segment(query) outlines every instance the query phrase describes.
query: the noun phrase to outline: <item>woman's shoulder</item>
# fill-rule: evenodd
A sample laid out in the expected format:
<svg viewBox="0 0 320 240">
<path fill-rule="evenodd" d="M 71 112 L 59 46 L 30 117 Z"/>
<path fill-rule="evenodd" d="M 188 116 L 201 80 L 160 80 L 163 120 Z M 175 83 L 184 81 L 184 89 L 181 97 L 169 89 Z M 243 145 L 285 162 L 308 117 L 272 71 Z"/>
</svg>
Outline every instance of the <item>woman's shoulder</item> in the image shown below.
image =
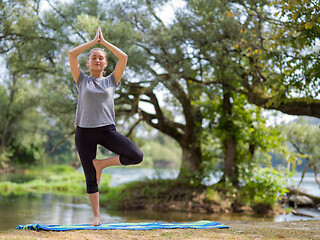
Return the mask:
<svg viewBox="0 0 320 240">
<path fill-rule="evenodd" d="M 90 76 L 83 71 L 81 70 L 80 76 L 81 74 L 83 78 L 90 78 Z"/>
<path fill-rule="evenodd" d="M 113 77 L 114 73 L 115 72 L 113 72 L 109 73 L 108 75 L 106 75 L 105 79 L 109 79 Z"/>
<path fill-rule="evenodd" d="M 81 82 L 85 81 L 90 78 L 90 77 L 81 70 L 80 71 L 80 76 L 79 74 L 78 80 L 76 84 L 79 85 L 80 85 Z"/>
<path fill-rule="evenodd" d="M 105 77 L 106 81 L 110 82 L 112 85 L 116 87 L 120 85 L 116 84 L 115 77 L 114 76 L 114 72 L 111 73 L 107 76 Z"/>
</svg>

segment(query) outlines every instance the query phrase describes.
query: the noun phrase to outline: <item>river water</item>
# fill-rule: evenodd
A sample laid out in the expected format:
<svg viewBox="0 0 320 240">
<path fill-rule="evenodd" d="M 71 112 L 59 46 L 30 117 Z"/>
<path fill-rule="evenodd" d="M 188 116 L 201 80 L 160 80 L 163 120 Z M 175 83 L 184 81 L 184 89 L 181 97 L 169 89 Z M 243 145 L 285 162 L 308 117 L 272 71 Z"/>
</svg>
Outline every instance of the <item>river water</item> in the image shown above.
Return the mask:
<svg viewBox="0 0 320 240">
<path fill-rule="evenodd" d="M 62 195 L 46 194 L 34 194 L 33 193 L 18 196 L 14 195 L 3 197 L 0 196 L 0 230 L 5 230 L 12 229 L 21 224 L 39 223 L 44 224 L 79 224 L 91 222 L 92 217 L 92 213 L 86 196 L 80 197 Z M 285 215 L 280 215 L 274 218 L 255 218 L 244 216 L 240 214 L 226 214 L 212 215 L 181 213 L 160 213 L 148 211 L 112 211 L 101 208 L 101 218 L 102 222 L 125 222 L 154 221 L 177 222 L 196 221 L 204 219 L 223 222 L 225 220 L 266 221 L 285 221 L 307 219 L 311 219 L 306 217 L 299 217 L 291 214 Z M 112 175 L 110 186 L 116 186 L 130 181 L 148 178 L 177 178 L 178 171 L 171 170 L 166 170 L 157 172 L 152 169 L 130 168 L 110 168 L 103 171 Z M 308 172 L 301 187 L 313 195 L 320 196 L 320 187 L 315 183 L 313 175 Z M 213 177 L 207 180 L 207 183 L 213 183 L 218 180 Z M 297 183 L 300 178 L 299 174 L 292 180 Z M 314 209 L 313 214 L 318 213 Z M 310 211 L 310 208 L 303 211 Z M 320 219 L 320 215 L 316 218 Z"/>
</svg>

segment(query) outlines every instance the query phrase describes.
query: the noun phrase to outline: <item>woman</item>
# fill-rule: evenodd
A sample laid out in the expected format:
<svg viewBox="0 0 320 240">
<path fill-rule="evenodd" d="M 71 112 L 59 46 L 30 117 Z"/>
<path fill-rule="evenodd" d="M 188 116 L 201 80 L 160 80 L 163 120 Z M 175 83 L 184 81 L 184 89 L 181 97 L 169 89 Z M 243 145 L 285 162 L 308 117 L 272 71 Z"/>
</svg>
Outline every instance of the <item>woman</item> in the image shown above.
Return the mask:
<svg viewBox="0 0 320 240">
<path fill-rule="evenodd" d="M 78 90 L 78 100 L 75 123 L 76 125 L 75 142 L 85 174 L 88 197 L 93 211 L 94 217 L 93 221 L 90 225 L 96 226 L 101 224 L 100 219 L 99 195 L 98 186 L 100 179 L 102 170 L 106 167 L 110 166 L 139 164 L 143 158 L 143 152 L 130 140 L 116 131 L 115 125 L 114 102 L 114 91 L 120 85 L 120 81 L 126 66 L 128 56 L 119 49 L 105 40 L 99 27 L 94 39 L 75 48 L 69 52 L 69 59 L 71 71 Z M 81 71 L 77 56 L 89 48 L 99 43 L 109 49 L 118 59 L 114 72 L 107 77 L 103 77 L 103 72 L 107 64 L 107 53 L 101 48 L 94 48 L 89 52 L 88 57 L 87 64 L 90 70 L 90 76 L 88 76 Z M 109 158 L 100 160 L 95 159 L 97 146 L 99 144 L 118 155 Z"/>
</svg>

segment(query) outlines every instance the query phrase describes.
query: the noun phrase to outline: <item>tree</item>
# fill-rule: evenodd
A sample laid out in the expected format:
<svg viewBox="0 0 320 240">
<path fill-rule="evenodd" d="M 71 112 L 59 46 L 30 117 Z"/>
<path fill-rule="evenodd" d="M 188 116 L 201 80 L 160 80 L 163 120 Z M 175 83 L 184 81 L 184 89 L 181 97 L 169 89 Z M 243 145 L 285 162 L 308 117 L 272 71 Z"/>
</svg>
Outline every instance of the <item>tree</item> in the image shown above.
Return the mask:
<svg viewBox="0 0 320 240">
<path fill-rule="evenodd" d="M 303 171 L 299 185 L 302 183 L 305 174 L 308 169 L 310 169 L 314 172 L 315 180 L 320 187 L 320 180 L 318 179 L 318 175 L 320 172 L 320 153 L 318 145 L 320 136 L 320 130 L 318 125 L 309 124 L 301 118 L 297 121 L 291 122 L 289 125 L 285 126 L 283 131 L 285 132 L 289 143 L 294 149 L 301 157 L 307 160 L 307 165 Z"/>
<path fill-rule="evenodd" d="M 1 130 L 1 155 L 3 162 L 15 162 L 32 163 L 45 161 L 44 152 L 47 136 L 44 134 L 47 130 L 49 123 L 40 104 L 39 99 L 44 98 L 42 94 L 47 93 L 44 88 L 45 84 L 41 80 L 56 72 L 55 66 L 56 50 L 61 44 L 56 38 L 50 37 L 50 33 L 43 30 L 47 28 L 39 15 L 40 1 L 6 1 L 1 4 L 1 26 L 0 51 L 6 63 L 7 73 L 4 78 L 2 99 Z M 8 167 L 6 163 L 2 168 Z"/>
<path fill-rule="evenodd" d="M 300 16 L 304 21 L 308 18 L 316 19 L 312 3 L 303 6 L 303 0 L 296 7 L 291 0 L 288 6 L 284 0 L 277 2 L 276 9 L 270 8 L 270 1 L 197 1 L 189 0 L 186 7 L 177 18 L 192 49 L 197 49 L 196 61 L 199 71 L 204 69 L 207 74 L 200 78 L 192 80 L 202 85 L 220 86 L 225 94 L 224 103 L 226 116 L 232 112 L 232 103 L 228 102 L 230 91 L 245 95 L 249 102 L 267 109 L 276 109 L 288 114 L 318 116 L 319 112 L 316 107 L 319 102 L 316 98 L 318 90 L 318 63 L 319 49 L 311 47 L 315 44 L 318 28 L 316 22 L 311 29 L 310 24 L 304 24 L 299 21 L 291 27 L 290 13 L 299 9 L 305 9 Z M 234 172 L 236 141 L 231 131 L 225 141 L 226 151 L 225 160 L 229 159 L 230 164 L 224 164 L 229 167 L 228 174 L 232 178 Z M 278 19 L 274 11 L 279 9 L 290 17 Z M 229 125 L 229 129 L 232 129 L 232 120 L 228 120 L 225 126 Z M 300 33 L 293 29 L 300 27 Z"/>
<path fill-rule="evenodd" d="M 0 135 L 1 144 L 0 147 L 0 169 L 4 169 L 8 167 L 11 162 L 16 162 L 33 163 L 40 160 L 44 156 L 43 147 L 45 140 L 45 136 L 42 135 L 42 131 L 46 128 L 46 121 L 42 115 L 37 109 L 36 101 L 38 97 L 38 93 L 37 89 L 33 89 L 32 84 L 24 82 L 25 80 L 17 74 L 13 74 L 9 76 L 6 88 L 4 86 L 0 86 L 1 90 L 1 96 Z"/>
<path fill-rule="evenodd" d="M 207 112 L 207 118 L 214 122 L 218 118 L 218 124 L 211 124 L 216 128 L 220 129 L 218 134 L 223 152 L 222 157 L 224 160 L 224 176 L 222 180 L 228 178 L 236 185 L 239 180 L 239 168 L 244 157 L 241 153 L 240 146 L 241 137 L 246 137 L 238 131 L 239 123 L 235 122 L 239 111 L 234 109 L 242 108 L 246 111 L 246 100 L 238 101 L 235 99 L 241 99 L 235 90 L 235 86 L 240 86 L 238 76 L 234 70 L 237 66 L 232 53 L 230 55 L 230 49 L 232 49 L 233 43 L 239 40 L 241 36 L 239 23 L 229 11 L 232 7 L 232 4 L 226 4 L 225 1 L 187 1 L 187 7 L 178 13 L 175 24 L 182 29 L 182 36 L 188 44 L 188 48 L 193 50 L 190 55 L 193 64 L 192 68 L 196 74 L 189 80 L 196 84 L 201 85 L 206 92 L 209 102 L 198 104 L 205 109 L 211 104 L 210 101 L 216 102 L 218 107 L 210 113 Z M 254 157 L 254 148 L 259 146 L 252 141 L 246 146 L 248 155 Z M 245 121 L 252 128 L 251 122 L 244 118 L 240 122 Z M 212 133 L 218 133 L 212 129 L 211 129 Z"/>
<path fill-rule="evenodd" d="M 75 110 L 76 94 L 66 61 L 68 49 L 92 38 L 96 28 L 100 25 L 108 40 L 123 48 L 129 56 L 128 68 L 122 88 L 116 101 L 116 114 L 125 114 L 136 119 L 136 124 L 143 120 L 153 127 L 175 139 L 182 147 L 182 162 L 179 178 L 198 182 L 203 179 L 206 165 L 203 139 L 206 129 L 203 116 L 206 105 L 202 103 L 209 99 L 211 104 L 219 106 L 205 120 L 218 119 L 218 126 L 221 134 L 217 136 L 223 149 L 224 167 L 225 174 L 236 183 L 239 175 L 238 170 L 244 153 L 249 153 L 250 158 L 254 159 L 256 149 L 265 144 L 255 140 L 254 133 L 261 130 L 258 117 L 248 118 L 246 111 L 252 112 L 248 106 L 248 101 L 257 104 L 267 94 L 271 94 L 274 102 L 282 86 L 279 78 L 285 74 L 272 71 L 278 62 L 272 60 L 281 54 L 275 52 L 271 57 L 265 46 L 266 28 L 273 25 L 262 25 L 269 22 L 270 13 L 266 9 L 267 1 L 185 1 L 186 5 L 177 12 L 172 23 L 164 23 L 159 14 L 162 5 L 169 1 L 147 1 L 113 2 L 102 6 L 95 0 L 88 1 L 76 0 L 70 3 L 48 2 L 51 8 L 41 13 L 38 1 L 18 1 L 14 4 L 7 3 L 3 17 L 0 47 L 1 51 L 8 53 L 19 52 L 16 69 L 23 77 L 32 79 L 32 84 L 42 86 L 41 108 L 50 118 L 52 124 L 61 123 L 68 131 L 66 137 L 73 134 L 73 115 Z M 152 112 L 141 107 L 141 103 L 147 103 L 154 108 Z M 159 99 L 159 90 L 165 92 L 165 105 Z M 112 70 L 116 60 L 111 56 L 108 61 Z M 239 130 L 241 125 L 253 130 L 247 133 Z M 35 12 L 30 19 L 23 17 Z M 80 64 L 85 67 L 84 55 Z M 271 82 L 264 80 L 267 73 Z M 259 116 L 259 107 L 254 111 Z M 246 149 L 242 154 L 242 145 Z M 15 22 L 23 23 L 15 26 Z M 242 117 L 236 118 L 236 113 Z"/>
<path fill-rule="evenodd" d="M 127 109 L 127 113 L 139 113 L 141 118 L 151 126 L 172 137 L 179 143 L 182 149 L 182 160 L 179 178 L 184 179 L 201 178 L 203 170 L 201 164 L 201 144 L 200 139 L 202 128 L 201 124 L 202 118 L 200 108 L 192 103 L 200 99 L 202 87 L 195 84 L 190 80 L 197 73 L 192 70 L 192 63 L 190 58 L 188 58 L 187 45 L 181 34 L 181 29 L 173 25 L 165 25 L 155 12 L 158 2 L 148 1 L 144 3 L 138 1 L 133 3 L 121 3 L 116 7 L 119 21 L 130 23 L 130 28 L 134 30 L 134 47 L 138 49 L 141 59 L 136 62 L 131 62 L 132 68 L 144 70 L 140 76 L 141 81 L 130 82 L 123 91 L 121 99 L 117 102 L 122 105 L 123 101 L 129 103 L 133 101 L 130 98 L 124 99 L 124 95 L 133 96 L 134 100 L 134 104 L 132 108 Z M 166 106 L 160 106 L 159 100 L 156 93 L 156 89 L 166 89 L 169 93 L 166 98 Z M 140 107 L 138 102 L 147 102 L 153 107 L 154 113 L 148 112 Z M 179 113 L 184 119 L 181 123 L 174 119 Z M 175 107 L 178 104 L 179 108 Z M 179 112 L 174 112 L 178 109 Z"/>
<path fill-rule="evenodd" d="M 234 50 L 238 56 L 239 67 L 237 71 L 242 80 L 242 87 L 241 92 L 247 95 L 250 102 L 267 109 L 275 109 L 287 114 L 296 115 L 320 116 L 319 107 L 319 101 L 316 97 L 319 92 L 319 49 L 315 47 L 317 39 L 319 36 L 319 22 L 314 20 L 318 17 L 316 13 L 319 6 L 311 1 L 284 1 L 280 0 L 271 2 L 265 1 L 234 1 L 237 11 L 242 10 L 247 17 L 242 26 L 243 37 L 240 42 L 234 44 Z M 269 8 L 268 4 L 272 4 L 275 8 Z M 237 12 L 232 12 L 235 16 Z"/>
<path fill-rule="evenodd" d="M 205 135 L 203 125 L 203 110 L 208 106 L 202 103 L 207 97 L 212 101 L 220 105 L 220 109 L 215 109 L 208 118 L 213 119 L 218 118 L 221 132 L 220 137 L 223 150 L 224 166 L 224 174 L 236 184 L 239 176 L 238 168 L 244 155 L 240 154 L 241 150 L 237 145 L 242 140 L 239 136 L 249 139 L 246 146 L 247 152 L 254 159 L 255 149 L 262 148 L 267 149 L 267 141 L 263 142 L 253 140 L 254 131 L 241 135 L 235 130 L 240 126 L 236 121 L 234 108 L 242 108 L 246 110 L 247 100 L 237 101 L 236 99 L 241 97 L 241 79 L 235 70 L 239 69 L 239 63 L 235 59 L 237 52 L 233 52 L 233 46 L 235 42 L 239 42 L 242 36 L 239 20 L 229 11 L 234 7 L 234 3 L 225 4 L 225 1 L 186 1 L 187 6 L 176 13 L 176 17 L 172 24 L 164 24 L 161 19 L 156 13 L 158 5 L 152 2 L 121 3 L 115 9 L 119 9 L 118 18 L 132 24 L 132 28 L 136 31 L 136 45 L 142 49 L 145 60 L 136 64 L 147 73 L 143 78 L 149 80 L 133 84 L 129 84 L 128 95 L 133 94 L 135 112 L 140 112 L 141 118 L 150 125 L 171 136 L 179 142 L 183 150 L 182 166 L 179 178 L 186 178 L 186 172 L 198 172 L 203 178 L 205 162 L 203 156 L 202 136 Z M 184 117 L 185 124 L 174 122 L 174 113 L 169 115 L 170 119 L 163 113 L 164 109 L 172 111 L 173 107 L 169 108 L 169 103 L 178 104 L 184 109 L 180 114 Z M 167 98 L 166 107 L 161 106 L 154 91 L 159 85 L 169 90 L 172 96 Z M 140 100 L 152 104 L 155 110 L 155 114 L 148 113 L 138 106 Z M 262 121 L 261 117 L 254 119 L 244 118 L 240 120 L 247 122 L 249 129 L 255 129 L 252 123 L 256 121 Z M 135 10 L 132 14 L 132 9 L 140 9 L 138 14 Z M 210 92 L 211 87 L 216 89 Z"/>
</svg>

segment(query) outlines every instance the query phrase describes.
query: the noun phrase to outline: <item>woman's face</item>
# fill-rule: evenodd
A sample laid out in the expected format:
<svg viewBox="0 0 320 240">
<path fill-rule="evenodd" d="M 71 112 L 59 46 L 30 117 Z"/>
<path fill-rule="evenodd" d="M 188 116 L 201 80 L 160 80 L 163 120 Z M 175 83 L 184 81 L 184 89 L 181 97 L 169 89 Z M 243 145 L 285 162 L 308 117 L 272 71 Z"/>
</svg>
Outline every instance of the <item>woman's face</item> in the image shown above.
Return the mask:
<svg viewBox="0 0 320 240">
<path fill-rule="evenodd" d="M 91 72 L 100 72 L 104 70 L 107 65 L 107 63 L 106 54 L 100 50 L 95 50 L 89 55 L 87 63 L 89 67 Z"/>
</svg>

